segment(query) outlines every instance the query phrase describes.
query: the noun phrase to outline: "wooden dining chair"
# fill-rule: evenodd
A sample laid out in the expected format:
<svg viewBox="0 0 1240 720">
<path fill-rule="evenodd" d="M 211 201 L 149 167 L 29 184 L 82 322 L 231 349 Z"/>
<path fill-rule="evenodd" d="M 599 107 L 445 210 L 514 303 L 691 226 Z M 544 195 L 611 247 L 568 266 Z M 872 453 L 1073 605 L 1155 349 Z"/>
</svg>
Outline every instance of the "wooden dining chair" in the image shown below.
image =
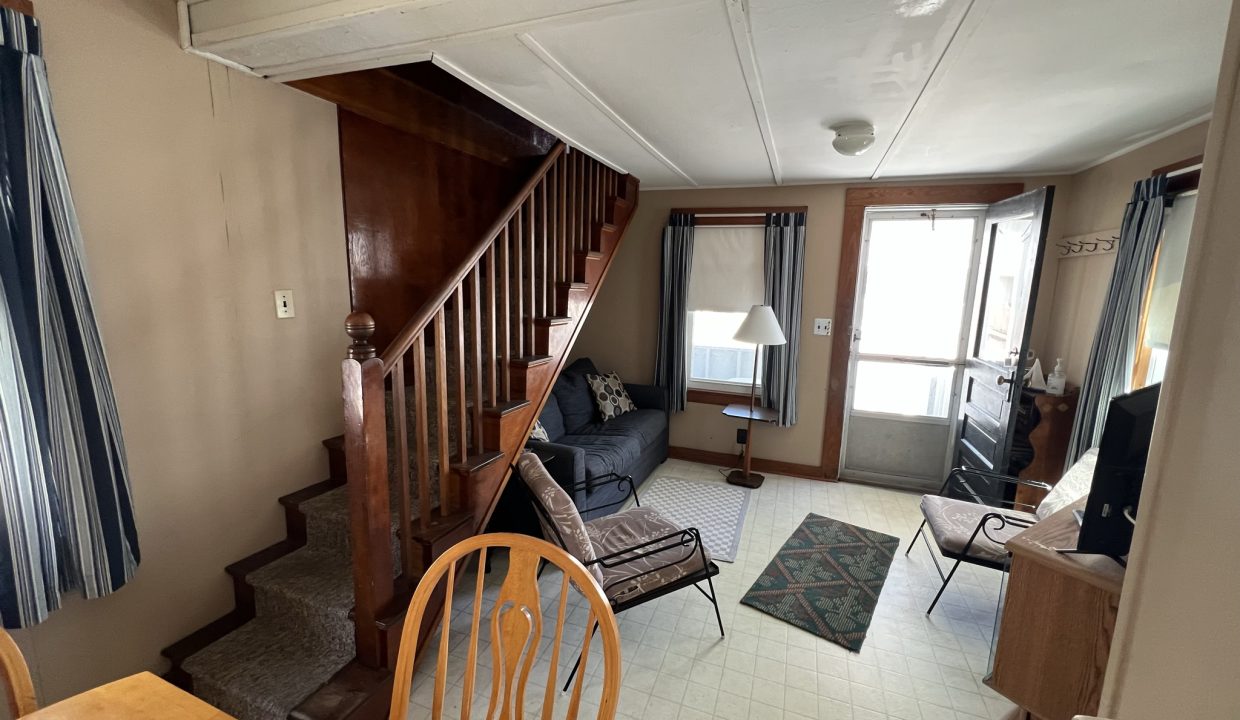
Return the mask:
<svg viewBox="0 0 1240 720">
<path fill-rule="evenodd" d="M 538 574 L 543 561 L 562 570 L 557 597 L 557 608 L 541 713 L 542 720 L 551 719 L 557 694 L 556 688 L 570 592 L 584 596 L 589 606 L 581 647 L 582 667 L 588 659 L 594 634 L 601 637 L 603 658 L 602 688 L 597 720 L 612 720 L 616 714 L 621 672 L 620 640 L 615 617 L 603 591 L 583 565 L 565 551 L 545 541 L 520 534 L 496 533 L 473 536 L 450 548 L 431 565 L 415 590 L 404 622 L 394 680 L 390 720 L 403 720 L 407 717 L 420 627 L 429 602 L 443 584 L 444 599 L 432 697 L 432 720 L 444 718 L 454 593 L 459 568 L 474 553 L 478 553 L 474 573 L 472 614 L 467 640 L 460 717 L 469 719 L 477 675 L 478 641 L 485 604 L 484 591 L 488 553 L 506 549 L 508 557 L 507 571 L 494 602 L 487 608 L 490 649 L 490 697 L 485 719 L 523 720 L 525 711 L 525 689 L 542 643 L 544 616 Z M 576 720 L 581 709 L 585 672 L 578 673 L 564 719 Z"/>
<path fill-rule="evenodd" d="M 5 630 L 0 630 L 0 676 L 4 684 L 3 688 L 10 716 L 16 718 L 35 712 L 38 708 L 37 699 L 28 666 L 22 653 L 10 635 Z"/>
</svg>

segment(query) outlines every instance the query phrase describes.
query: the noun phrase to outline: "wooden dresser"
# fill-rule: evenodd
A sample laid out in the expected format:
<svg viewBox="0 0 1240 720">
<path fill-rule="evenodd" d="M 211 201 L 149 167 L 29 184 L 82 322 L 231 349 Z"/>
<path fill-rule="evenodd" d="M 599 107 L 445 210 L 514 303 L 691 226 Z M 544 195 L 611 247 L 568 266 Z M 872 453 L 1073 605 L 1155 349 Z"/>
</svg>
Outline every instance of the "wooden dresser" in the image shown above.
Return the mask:
<svg viewBox="0 0 1240 720">
<path fill-rule="evenodd" d="M 1125 570 L 1113 560 L 1102 556 L 1064 555 L 1055 550 L 1075 547 L 1079 528 L 1072 510 L 1084 508 L 1083 500 L 1050 516 L 1005 543 L 1012 559 L 995 645 L 992 671 L 986 681 L 991 687 L 1031 714 L 1037 720 L 1071 720 L 1077 715 L 1097 714 Z"/>
</svg>

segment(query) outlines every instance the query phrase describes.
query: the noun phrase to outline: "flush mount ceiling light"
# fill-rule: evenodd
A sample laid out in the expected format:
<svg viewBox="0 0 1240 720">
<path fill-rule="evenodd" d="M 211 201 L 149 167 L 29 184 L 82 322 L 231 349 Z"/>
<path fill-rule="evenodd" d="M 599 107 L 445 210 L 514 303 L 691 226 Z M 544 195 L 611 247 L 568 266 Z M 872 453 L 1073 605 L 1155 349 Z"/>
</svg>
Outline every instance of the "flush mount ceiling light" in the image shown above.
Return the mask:
<svg viewBox="0 0 1240 720">
<path fill-rule="evenodd" d="M 843 123 L 830 127 L 837 134 L 832 142 L 833 148 L 842 155 L 851 156 L 861 155 L 873 145 L 875 139 L 873 126 L 865 121 Z"/>
</svg>

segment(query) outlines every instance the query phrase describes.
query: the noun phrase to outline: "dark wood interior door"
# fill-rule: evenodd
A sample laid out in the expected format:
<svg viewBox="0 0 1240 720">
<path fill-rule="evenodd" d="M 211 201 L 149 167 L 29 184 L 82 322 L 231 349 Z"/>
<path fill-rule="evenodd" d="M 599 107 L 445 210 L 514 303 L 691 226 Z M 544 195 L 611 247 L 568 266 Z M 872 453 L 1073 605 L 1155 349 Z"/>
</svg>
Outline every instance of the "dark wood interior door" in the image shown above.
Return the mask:
<svg viewBox="0 0 1240 720">
<path fill-rule="evenodd" d="M 954 465 L 1001 473 L 1007 472 L 1030 335 L 1054 188 L 1045 187 L 993 204 L 986 216 L 968 351 L 965 360 Z M 1003 498 L 1008 494 L 1000 484 L 971 479 L 969 495 L 982 502 Z"/>
</svg>

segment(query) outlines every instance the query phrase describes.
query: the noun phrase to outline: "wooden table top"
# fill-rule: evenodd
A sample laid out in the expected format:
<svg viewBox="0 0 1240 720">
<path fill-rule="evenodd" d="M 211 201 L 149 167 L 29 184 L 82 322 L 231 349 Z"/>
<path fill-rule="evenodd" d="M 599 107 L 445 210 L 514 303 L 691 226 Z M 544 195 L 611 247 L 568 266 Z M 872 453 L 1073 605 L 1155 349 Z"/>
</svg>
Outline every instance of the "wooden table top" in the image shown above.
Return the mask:
<svg viewBox="0 0 1240 720">
<path fill-rule="evenodd" d="M 1081 500 L 1049 516 L 1008 540 L 1005 546 L 1015 556 L 1023 556 L 1070 576 L 1075 577 L 1108 592 L 1118 595 L 1123 584 L 1126 570 L 1111 558 L 1097 555 L 1065 554 L 1056 551 L 1060 549 L 1075 548 L 1080 527 L 1073 514 L 1073 510 L 1083 509 L 1086 499 Z"/>
<path fill-rule="evenodd" d="M 733 403 L 726 406 L 722 412 L 726 416 L 743 419 L 751 419 L 755 421 L 773 423 L 778 420 L 778 416 L 775 410 L 759 406 L 755 406 L 752 411 L 752 419 L 749 404 L 747 403 Z"/>
<path fill-rule="evenodd" d="M 143 672 L 87 691 L 24 716 L 23 720 L 143 720 L 233 720 L 230 716 L 148 672 Z"/>
</svg>

